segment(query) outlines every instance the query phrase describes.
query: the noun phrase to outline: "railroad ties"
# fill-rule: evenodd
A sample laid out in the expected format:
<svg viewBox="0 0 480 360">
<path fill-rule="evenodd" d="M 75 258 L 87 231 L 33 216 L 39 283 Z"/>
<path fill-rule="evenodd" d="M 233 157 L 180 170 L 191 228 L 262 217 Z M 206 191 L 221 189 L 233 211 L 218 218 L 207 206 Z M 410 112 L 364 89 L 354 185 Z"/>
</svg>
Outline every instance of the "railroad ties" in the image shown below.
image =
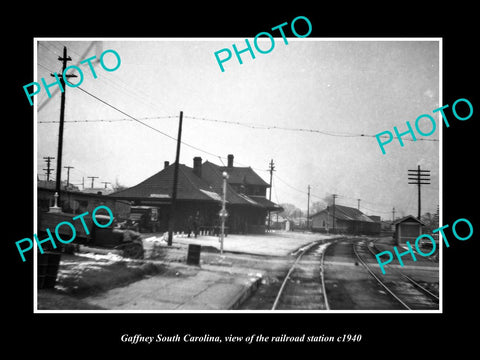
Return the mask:
<svg viewBox="0 0 480 360">
<path fill-rule="evenodd" d="M 438 266 L 428 262 L 407 264 L 403 268 L 398 266 L 391 266 L 388 273 L 383 275 L 375 258 L 375 254 L 380 251 L 375 247 L 373 240 L 366 238 L 362 239 L 357 237 L 342 240 L 334 244 L 327 249 L 324 260 L 325 278 L 324 282 L 330 305 L 332 310 L 413 310 L 426 311 L 439 309 L 438 282 Z"/>
<path fill-rule="evenodd" d="M 363 237 L 344 237 L 325 242 L 321 241 L 312 242 L 293 253 L 289 264 L 285 266 L 279 281 L 267 285 L 257 300 L 257 309 L 261 309 L 261 302 L 276 311 L 307 311 L 311 312 L 324 311 L 417 311 L 424 312 L 440 310 L 439 287 L 439 271 L 438 264 L 428 260 L 406 263 L 404 267 L 393 264 L 387 265 L 390 271 L 383 275 L 374 256 L 387 244 L 380 243 L 377 250 L 374 239 Z"/>
<path fill-rule="evenodd" d="M 311 243 L 300 249 L 294 254 L 295 260 L 284 279 L 271 310 L 329 310 L 328 300 L 325 294 L 325 289 L 323 281 L 323 258 L 324 248 L 329 244 L 323 244 L 319 241 Z"/>
<path fill-rule="evenodd" d="M 363 243 L 354 243 L 353 246 L 357 257 L 382 287 L 396 300 L 407 310 L 437 310 L 439 305 L 439 296 L 422 285 L 411 276 L 406 275 L 400 270 L 394 267 L 391 268 L 397 277 L 389 281 L 387 276 L 382 276 L 380 269 L 375 264 L 369 265 L 366 259 L 375 259 L 375 254 L 379 252 L 373 243 L 369 244 Z"/>
</svg>

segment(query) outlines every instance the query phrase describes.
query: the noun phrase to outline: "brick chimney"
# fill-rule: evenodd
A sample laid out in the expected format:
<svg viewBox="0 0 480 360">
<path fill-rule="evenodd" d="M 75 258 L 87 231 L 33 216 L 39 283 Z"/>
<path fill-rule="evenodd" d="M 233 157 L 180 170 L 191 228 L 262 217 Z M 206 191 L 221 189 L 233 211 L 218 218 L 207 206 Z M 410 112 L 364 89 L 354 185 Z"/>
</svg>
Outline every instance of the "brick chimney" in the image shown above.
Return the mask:
<svg viewBox="0 0 480 360">
<path fill-rule="evenodd" d="M 164 168 L 167 168 L 169 165 L 169 161 L 164 161 Z"/>
<path fill-rule="evenodd" d="M 193 170 L 194 174 L 198 176 L 198 177 L 202 177 L 202 158 L 200 157 L 194 157 L 193 160 Z"/>
<path fill-rule="evenodd" d="M 233 166 L 234 159 L 234 155 L 233 154 L 229 154 L 228 157 L 228 162 L 227 166 L 228 168 L 232 168 Z"/>
</svg>

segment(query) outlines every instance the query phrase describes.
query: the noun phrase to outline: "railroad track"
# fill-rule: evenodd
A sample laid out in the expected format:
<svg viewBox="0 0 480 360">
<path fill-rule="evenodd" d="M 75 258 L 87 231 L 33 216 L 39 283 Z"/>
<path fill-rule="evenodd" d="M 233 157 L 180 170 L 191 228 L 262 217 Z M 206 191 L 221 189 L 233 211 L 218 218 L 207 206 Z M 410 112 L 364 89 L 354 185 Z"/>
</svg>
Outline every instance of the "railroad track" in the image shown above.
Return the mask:
<svg viewBox="0 0 480 360">
<path fill-rule="evenodd" d="M 290 268 L 281 285 L 272 307 L 272 310 L 328 310 L 330 309 L 326 293 L 324 279 L 324 249 L 330 244 L 322 244 L 319 240 L 309 244 L 295 252 L 296 259 Z"/>
<path fill-rule="evenodd" d="M 438 309 L 439 300 L 438 296 L 419 284 L 418 282 L 394 268 L 389 268 L 397 275 L 395 280 L 387 281 L 387 277 L 380 275 L 380 271 L 378 271 L 368 264 L 365 258 L 361 255 L 362 247 L 368 249 L 367 253 L 371 254 L 375 258 L 375 252 L 367 245 L 362 245 L 357 243 L 353 243 L 353 251 L 356 257 L 370 274 L 387 293 L 405 309 L 410 310 Z M 403 279 L 401 282 L 398 278 Z"/>
<path fill-rule="evenodd" d="M 388 265 L 385 265 L 389 268 L 389 272 L 391 270 L 398 274 L 413 285 L 414 286 L 420 291 L 424 293 L 425 295 L 429 297 L 434 301 L 438 303 L 439 301 L 439 296 L 426 288 L 423 286 L 417 281 L 412 278 L 413 277 L 408 276 L 399 270 L 393 267 L 388 267 Z M 381 252 L 380 251 L 373 242 L 372 246 L 367 246 L 367 247 L 371 254 L 375 257 L 377 253 Z M 431 258 L 426 258 L 429 260 L 434 262 L 436 261 L 429 259 Z"/>
</svg>

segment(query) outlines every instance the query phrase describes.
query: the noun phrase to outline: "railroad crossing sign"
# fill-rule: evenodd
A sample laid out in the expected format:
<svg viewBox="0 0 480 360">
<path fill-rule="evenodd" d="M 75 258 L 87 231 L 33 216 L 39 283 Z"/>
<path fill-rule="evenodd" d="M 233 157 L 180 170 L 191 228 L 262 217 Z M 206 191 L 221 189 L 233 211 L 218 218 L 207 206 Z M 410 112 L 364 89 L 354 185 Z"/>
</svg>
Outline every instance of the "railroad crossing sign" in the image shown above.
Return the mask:
<svg viewBox="0 0 480 360">
<path fill-rule="evenodd" d="M 228 213 L 226 209 L 221 209 L 219 212 L 219 216 L 222 218 L 224 218 L 228 217 Z"/>
</svg>

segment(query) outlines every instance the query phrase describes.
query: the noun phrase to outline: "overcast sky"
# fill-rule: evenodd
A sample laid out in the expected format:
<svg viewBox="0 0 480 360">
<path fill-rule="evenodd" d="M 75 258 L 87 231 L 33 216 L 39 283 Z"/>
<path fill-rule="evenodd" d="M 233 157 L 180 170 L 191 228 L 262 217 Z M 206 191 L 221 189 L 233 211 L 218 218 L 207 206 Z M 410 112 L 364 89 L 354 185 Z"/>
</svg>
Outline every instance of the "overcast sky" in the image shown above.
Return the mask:
<svg viewBox="0 0 480 360">
<path fill-rule="evenodd" d="M 276 38 L 275 48 L 268 54 L 257 54 L 253 60 L 248 53 L 242 54 L 242 66 L 234 57 L 224 64 L 225 72 L 221 72 L 213 53 L 223 48 L 244 48 L 245 39 L 160 39 L 152 41 L 105 39 L 101 42 L 61 40 L 53 41 L 40 40 L 37 46 L 38 80 L 43 77 L 48 83 L 52 82 L 51 71 L 61 72 L 61 63 L 57 59 L 66 45 L 73 64 L 108 49 L 114 49 L 121 57 L 121 66 L 113 72 L 104 71 L 99 64 L 95 65 L 98 78 L 94 79 L 87 65 L 80 65 L 84 72 L 82 88 L 111 105 L 172 137 L 177 138 L 179 112 L 183 111 L 184 116 L 180 162 L 192 167 L 194 156 L 222 165 L 228 154 L 234 154 L 236 166 L 252 166 L 268 183 L 268 164 L 273 158 L 275 165 L 272 200 L 281 203 L 292 203 L 305 210 L 307 205 L 307 186 L 311 185 L 312 203 L 333 193 L 338 194 L 337 204 L 356 207 L 361 198 L 361 208 L 365 213 L 391 219 L 393 206 L 397 215 L 417 214 L 417 188 L 408 184 L 407 170 L 420 166 L 431 171 L 432 185 L 422 186 L 422 212 L 435 212 L 439 199 L 439 141 L 406 141 L 402 148 L 396 140 L 386 146 L 386 155 L 382 154 L 375 138 L 349 135 L 374 134 L 397 127 L 406 131 L 406 120 L 413 125 L 420 114 L 431 114 L 438 121 L 432 110 L 439 107 L 439 42 L 435 40 L 423 41 L 407 41 L 292 39 L 285 45 L 282 38 Z M 162 169 L 164 160 L 175 161 L 176 141 L 134 121 L 65 123 L 63 166 L 74 166 L 69 175 L 72 183 L 79 184 L 85 176 L 98 176 L 95 185 L 101 187 L 101 180 L 132 187 Z M 40 179 L 44 179 L 44 156 L 57 156 L 58 124 L 44 121 L 59 121 L 60 93 L 49 99 L 43 89 L 37 97 L 37 169 Z M 122 114 L 77 88 L 67 88 L 65 121 L 129 119 Z M 291 131 L 276 129 L 257 129 L 263 126 L 318 130 L 322 132 Z M 115 66 L 116 60 L 112 54 L 106 54 L 106 66 Z M 425 140 L 440 139 L 439 125 L 437 131 Z M 247 127 L 224 122 L 250 123 Z M 426 133 L 431 128 L 425 123 L 422 127 Z M 65 168 L 61 179 L 66 179 Z"/>
</svg>

